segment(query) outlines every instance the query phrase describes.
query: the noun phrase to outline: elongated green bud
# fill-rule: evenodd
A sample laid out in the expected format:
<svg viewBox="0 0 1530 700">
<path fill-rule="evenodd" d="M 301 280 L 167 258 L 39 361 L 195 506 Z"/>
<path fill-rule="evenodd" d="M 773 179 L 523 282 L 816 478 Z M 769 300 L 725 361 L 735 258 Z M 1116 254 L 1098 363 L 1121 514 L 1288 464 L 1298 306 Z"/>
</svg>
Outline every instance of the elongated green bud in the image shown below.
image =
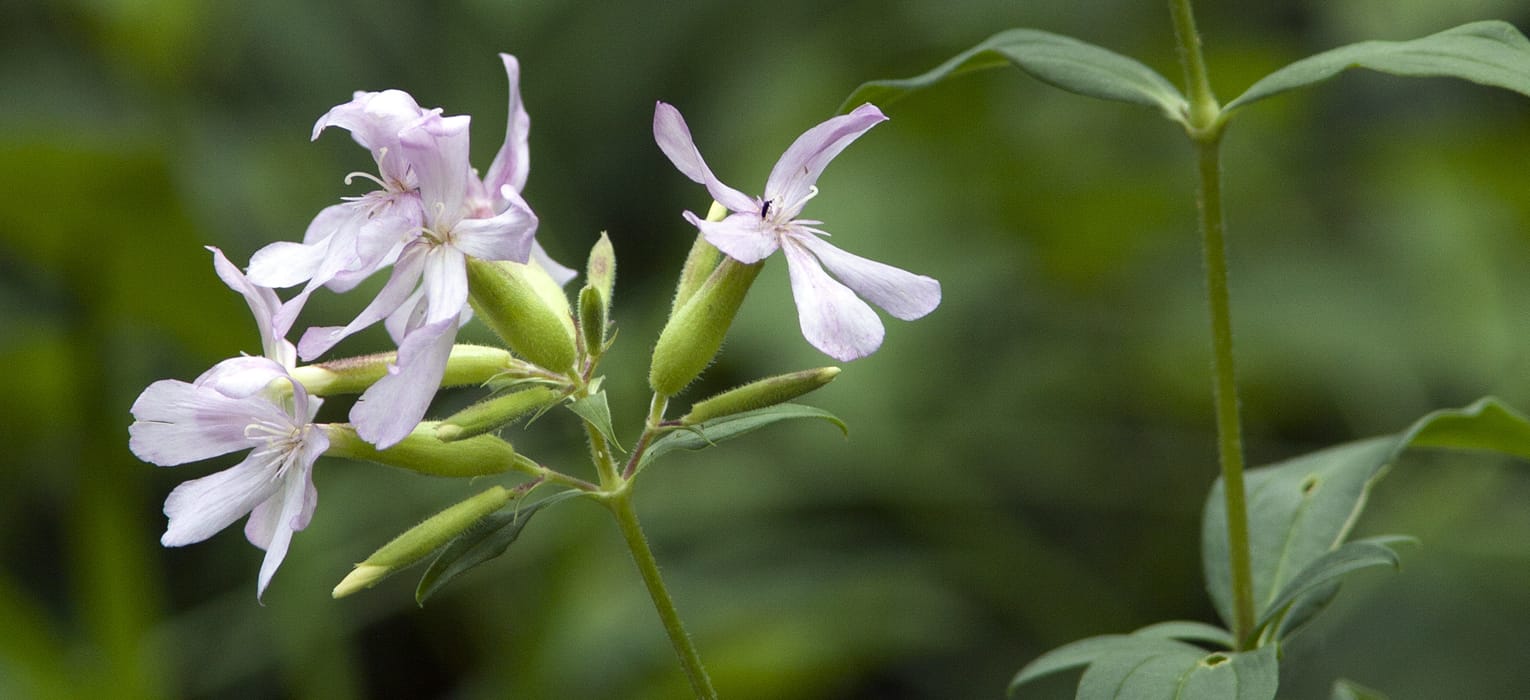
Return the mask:
<svg viewBox="0 0 1530 700">
<path fill-rule="evenodd" d="M 374 585 L 383 578 L 415 563 L 460 534 L 482 518 L 504 506 L 511 499 L 511 492 L 500 486 L 494 487 L 449 507 L 399 535 L 356 566 L 332 591 L 333 598 L 340 598 Z"/>
<path fill-rule="evenodd" d="M 810 392 L 827 384 L 837 377 L 841 370 L 836 367 L 825 367 L 766 378 L 729 390 L 694 404 L 688 414 L 679 419 L 683 425 L 693 425 L 709 420 L 782 403 Z"/>
<path fill-rule="evenodd" d="M 650 370 L 650 387 L 661 396 L 673 396 L 698 376 L 716 355 L 741 304 L 764 262 L 746 265 L 731 258 L 725 258 L 706 281 L 686 303 L 671 315 L 656 344 Z"/>
<path fill-rule="evenodd" d="M 501 473 L 513 468 L 516 454 L 510 443 L 490 434 L 452 442 L 443 442 L 436 437 L 437 422 L 422 422 L 405 439 L 394 446 L 381 450 L 362 440 L 349 424 L 323 424 L 330 443 L 325 455 L 329 456 L 364 460 L 406 469 L 427 475 L 451 477 L 468 477 Z"/>
<path fill-rule="evenodd" d="M 704 283 L 724 257 L 720 250 L 706 241 L 704 237 L 698 234 L 683 266 L 672 306 L 671 316 L 677 312 Z M 720 221 L 728 215 L 728 210 L 717 202 L 713 202 L 707 216 L 706 221 Z"/>
<path fill-rule="evenodd" d="M 347 358 L 298 367 L 290 373 L 311 395 L 326 396 L 341 394 L 361 393 L 386 374 L 388 366 L 396 360 L 396 352 Z M 452 347 L 441 385 L 445 387 L 482 384 L 490 379 L 508 372 L 514 373 L 522 363 L 516 360 L 504 349 L 485 346 L 459 344 Z"/>
<path fill-rule="evenodd" d="M 467 439 L 490 432 L 506 425 L 525 414 L 550 405 L 562 398 L 562 393 L 547 386 L 536 386 L 495 397 L 473 404 L 443 421 L 435 427 L 435 437 L 444 442 L 453 442 Z"/>
<path fill-rule="evenodd" d="M 515 353 L 540 366 L 559 373 L 570 371 L 575 359 L 575 330 L 567 299 L 559 285 L 534 261 L 526 264 L 488 261 L 469 258 L 467 267 L 471 302 L 475 311 Z"/>
<path fill-rule="evenodd" d="M 609 310 L 614 289 L 616 262 L 613 248 L 606 233 L 602 232 L 600 238 L 592 248 L 587 265 L 586 283 L 578 298 L 580 329 L 586 353 L 591 356 L 599 356 L 604 348 L 609 320 Z"/>
</svg>

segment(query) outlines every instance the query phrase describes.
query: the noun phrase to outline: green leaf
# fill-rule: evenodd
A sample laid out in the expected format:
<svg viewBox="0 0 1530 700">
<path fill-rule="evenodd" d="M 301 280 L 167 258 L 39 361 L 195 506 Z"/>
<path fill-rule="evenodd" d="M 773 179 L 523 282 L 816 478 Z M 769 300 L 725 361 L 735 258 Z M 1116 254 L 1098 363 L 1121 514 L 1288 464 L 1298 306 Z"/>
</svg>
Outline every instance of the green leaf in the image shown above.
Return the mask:
<svg viewBox="0 0 1530 700">
<path fill-rule="evenodd" d="M 885 106 L 913 92 L 968 73 L 1011 64 L 1040 81 L 1081 95 L 1157 108 L 1172 120 L 1180 121 L 1187 108 L 1187 101 L 1170 82 L 1142 63 L 1103 48 L 1068 37 L 1031 29 L 1011 29 L 998 34 L 921 75 L 906 79 L 873 81 L 863 84 L 852 93 L 841 107 L 842 113 L 867 102 Z"/>
<path fill-rule="evenodd" d="M 1157 635 L 1188 633 L 1202 635 L 1217 629 L 1225 640 L 1226 632 L 1200 623 L 1170 622 L 1150 626 L 1128 635 L 1108 635 L 1081 640 L 1058 648 L 1032 661 L 1016 675 L 1007 692 L 1013 697 L 1021 686 L 1039 677 L 1084 666 L 1088 667 L 1080 680 L 1076 697 L 1082 699 L 1174 698 L 1178 700 L 1268 700 L 1274 697 L 1278 679 L 1276 648 L 1273 644 L 1245 653 L 1207 652 L 1203 649 Z"/>
<path fill-rule="evenodd" d="M 415 594 L 417 604 L 421 605 L 449 582 L 471 569 L 503 554 L 518 537 L 533 515 L 551 505 L 586 494 L 580 491 L 572 490 L 561 492 L 531 504 L 512 503 L 509 507 L 488 515 L 446 545 L 422 576 Z"/>
<path fill-rule="evenodd" d="M 1439 410 L 1424 417 L 1401 434 L 1353 442 L 1250 471 L 1245 476 L 1250 530 L 1251 560 L 1256 611 L 1266 610 L 1297 574 L 1342 544 L 1362 511 L 1370 488 L 1408 447 L 1444 447 L 1498 452 L 1530 458 L 1530 420 L 1490 396 L 1462 409 Z M 1232 620 L 1232 600 L 1226 536 L 1226 516 L 1222 482 L 1218 480 L 1211 490 L 1203 516 L 1203 562 L 1209 595 L 1224 622 Z M 1293 607 L 1281 631 L 1292 631 L 1321 609 L 1322 596 L 1310 595 Z"/>
<path fill-rule="evenodd" d="M 678 449 L 700 450 L 784 420 L 813 418 L 826 421 L 835 425 L 848 435 L 848 428 L 842 420 L 827 411 L 804 405 L 785 403 L 714 419 L 668 433 L 651 443 L 640 459 L 637 467 L 640 471 L 647 464 L 663 455 Z"/>
<path fill-rule="evenodd" d="M 1339 679 L 1335 682 L 1330 696 L 1331 700 L 1386 700 L 1386 696 L 1380 692 L 1346 679 Z"/>
<path fill-rule="evenodd" d="M 1260 614 L 1255 631 L 1260 631 L 1299 598 L 1316 590 L 1331 598 L 1330 586 L 1349 573 L 1364 568 L 1387 565 L 1397 568 L 1400 564 L 1400 558 L 1391 545 L 1402 542 L 1417 542 L 1411 537 L 1387 536 L 1354 541 L 1346 543 L 1315 560 L 1294 576 Z"/>
<path fill-rule="evenodd" d="M 1203 642 L 1229 649 L 1234 648 L 1234 639 L 1228 630 L 1204 623 L 1192 621 L 1166 621 L 1144 627 L 1132 633 L 1135 636 Z"/>
<path fill-rule="evenodd" d="M 1410 41 L 1367 41 L 1338 48 L 1297 61 L 1263 78 L 1225 106 L 1224 111 L 1230 111 L 1277 94 L 1319 83 L 1351 68 L 1364 68 L 1405 77 L 1454 77 L 1530 95 L 1530 42 L 1512 25 L 1499 21 L 1482 21 L 1467 24 Z"/>
<path fill-rule="evenodd" d="M 612 421 L 605 391 L 598 391 L 592 394 L 572 402 L 567 405 L 569 409 L 592 425 L 608 442 L 619 450 L 626 452 L 616 438 L 612 425 Z"/>
</svg>

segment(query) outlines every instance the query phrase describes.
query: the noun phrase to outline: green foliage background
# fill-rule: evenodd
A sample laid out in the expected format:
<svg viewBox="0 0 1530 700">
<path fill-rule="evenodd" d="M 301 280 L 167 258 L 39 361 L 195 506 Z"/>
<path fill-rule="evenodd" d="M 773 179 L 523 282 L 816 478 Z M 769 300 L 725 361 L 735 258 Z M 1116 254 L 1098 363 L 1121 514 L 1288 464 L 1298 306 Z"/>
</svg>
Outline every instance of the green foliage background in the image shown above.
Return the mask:
<svg viewBox="0 0 1530 700">
<path fill-rule="evenodd" d="M 235 529 L 188 549 L 159 548 L 164 494 L 217 465 L 154 469 L 126 451 L 127 406 L 151 380 L 193 377 L 218 359 L 258 347 L 242 301 L 218 282 L 201 245 L 220 245 L 238 262 L 270 240 L 297 238 L 316 211 L 346 193 L 341 176 L 372 164 L 342 133 L 308 142 L 311 122 L 356 89 L 406 88 L 424 104 L 475 116 L 474 163 L 485 166 L 502 136 L 505 87 L 495 51 L 517 54 L 533 126 L 529 200 L 542 217 L 541 241 L 561 260 L 575 265 L 604 228 L 620 257 L 615 315 L 622 334 L 607 368 L 617 421 L 634 427 L 644 414 L 644 363 L 692 232 L 678 214 L 708 202 L 652 145 L 653 101 L 676 103 L 718 175 L 744 190 L 758 189 L 780 150 L 864 80 L 915 75 L 1004 27 L 1029 26 L 1077 36 L 1139 58 L 1177 80 L 1167 11 L 1156 2 L 783 1 L 753 8 L 725 2 L 212 3 L 189 0 L 23 2 L 0 0 L 0 361 L 7 395 L 0 412 L 0 697 L 683 697 L 683 680 L 615 529 L 598 508 L 579 502 L 542 514 L 508 556 L 464 578 L 420 611 L 405 575 L 342 602 L 328 596 L 349 565 L 416 520 L 478 489 L 361 464 L 323 461 L 316 477 L 322 503 L 260 607 L 253 597 L 259 554 Z M 890 321 L 886 346 L 813 398 L 851 423 L 850 441 L 823 425 L 784 425 L 713 451 L 666 460 L 644 476 L 637 500 L 678 603 L 725 698 L 995 698 L 1019 665 L 1059 643 L 1172 618 L 1212 619 L 1198 568 L 1198 509 L 1216 473 L 1189 145 L 1150 110 L 1090 101 L 996 70 L 913 96 L 829 168 L 811 211 L 847 250 L 942 279 L 945 303 L 920 323 Z M 1521 96 L 1443 80 L 1409 81 L 1366 73 L 1259 105 L 1237 119 L 1225 155 L 1234 301 L 1251 464 L 1265 463 L 1353 438 L 1398 431 L 1426 412 L 1492 393 L 1530 407 L 1530 106 Z M 1359 531 L 1417 534 L 1401 575 L 1367 574 L 1350 583 L 1334 610 L 1285 651 L 1283 697 L 1319 697 L 1339 674 L 1403 698 L 1529 696 L 1530 474 L 1523 463 L 1423 456 L 1404 461 L 1380 488 Z M 1514 0 L 1313 0 L 1202 7 L 1212 77 L 1224 99 L 1288 61 L 1353 40 L 1411 38 L 1478 18 L 1530 25 L 1530 10 Z M 691 395 L 826 362 L 799 337 L 780 261 L 762 274 L 720 359 Z M 506 435 L 537 459 L 571 468 L 583 452 L 574 422 L 556 414 Z M 318 295 L 302 323 L 333 325 L 361 308 L 362 295 Z M 380 331 L 340 347 L 340 352 L 380 349 Z M 438 411 L 472 398 L 447 394 Z"/>
</svg>

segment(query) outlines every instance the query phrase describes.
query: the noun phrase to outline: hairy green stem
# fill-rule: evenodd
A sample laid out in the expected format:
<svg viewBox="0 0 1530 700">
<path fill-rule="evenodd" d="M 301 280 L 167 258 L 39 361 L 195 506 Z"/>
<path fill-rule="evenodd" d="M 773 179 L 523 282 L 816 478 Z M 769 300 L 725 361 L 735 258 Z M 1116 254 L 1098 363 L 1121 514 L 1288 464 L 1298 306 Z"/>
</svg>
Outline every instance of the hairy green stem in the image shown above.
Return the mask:
<svg viewBox="0 0 1530 700">
<path fill-rule="evenodd" d="M 664 626 L 697 699 L 715 700 L 717 695 L 703 666 L 698 652 L 686 631 L 660 574 L 657 562 L 642 531 L 632 504 L 630 489 L 622 489 L 604 501 L 615 517 Z"/>
<path fill-rule="evenodd" d="M 1249 648 L 1255 622 L 1249 528 L 1244 480 L 1244 463 L 1231 322 L 1224 218 L 1222 207 L 1220 148 L 1225 121 L 1211 88 L 1190 0 L 1169 0 L 1191 105 L 1186 128 L 1197 150 L 1198 200 L 1213 351 L 1213 389 L 1221 473 L 1223 478 L 1233 605 L 1232 631 L 1238 650 Z"/>
</svg>

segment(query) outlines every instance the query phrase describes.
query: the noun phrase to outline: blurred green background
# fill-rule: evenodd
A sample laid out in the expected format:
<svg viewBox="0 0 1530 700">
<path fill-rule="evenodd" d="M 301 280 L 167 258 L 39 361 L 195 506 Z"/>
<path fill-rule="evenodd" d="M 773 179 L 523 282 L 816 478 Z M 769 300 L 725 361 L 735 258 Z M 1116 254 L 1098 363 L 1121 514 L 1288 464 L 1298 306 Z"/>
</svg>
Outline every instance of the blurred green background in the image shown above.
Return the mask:
<svg viewBox="0 0 1530 700">
<path fill-rule="evenodd" d="M 721 179 L 754 192 L 783 148 L 864 80 L 915 75 L 1004 27 L 1030 26 L 1078 36 L 1139 58 L 1179 82 L 1162 2 L 929 0 L 576 3 L 473 0 L 426 4 L 87 0 L 0 3 L 0 444 L 0 697 L 241 697 L 672 698 L 687 692 L 656 617 L 609 517 L 583 501 L 540 515 L 511 553 L 463 579 L 420 610 L 408 574 L 340 602 L 328 593 L 354 562 L 415 520 L 483 487 L 329 460 L 316 473 L 321 504 L 260 606 L 253 595 L 260 554 L 234 528 L 191 548 L 161 549 L 162 499 L 175 484 L 231 462 L 154 469 L 127 452 L 128 405 L 155 378 L 191 379 L 215 361 L 259 346 L 242 301 L 217 281 L 202 245 L 219 245 L 238 263 L 270 240 L 298 238 L 315 212 L 349 193 L 340 178 L 372 162 L 340 132 L 309 143 L 312 120 L 359 89 L 405 88 L 426 105 L 475 116 L 474 162 L 485 167 L 503 135 L 505 87 L 496 52 L 517 54 L 532 125 L 531 201 L 548 250 L 576 267 L 600 230 L 609 230 L 619 257 L 617 348 L 606 366 L 618 421 L 630 431 L 645 410 L 644 364 L 692 232 L 679 215 L 707 198 L 664 160 L 650 138 L 653 101 L 676 103 Z M 916 324 L 890 320 L 886 345 L 812 399 L 851 423 L 850 440 L 819 424 L 787 424 L 708 452 L 668 459 L 642 479 L 637 502 L 677 601 L 723 696 L 731 698 L 997 698 L 1018 666 L 1056 644 L 1172 618 L 1213 619 L 1198 577 L 1198 509 L 1216 470 L 1189 148 L 1174 127 L 1149 111 L 1062 94 L 1006 69 L 969 77 L 908 99 L 828 169 L 810 210 L 847 250 L 942 279 L 944 305 Z M 1405 427 L 1422 414 L 1491 393 L 1530 409 L 1530 100 L 1470 85 L 1357 74 L 1252 108 L 1231 128 L 1226 154 L 1235 322 L 1252 464 Z M 1417 534 L 1402 574 L 1364 573 L 1286 653 L 1282 697 L 1321 697 L 1340 674 L 1403 698 L 1530 697 L 1530 466 L 1485 457 L 1409 457 L 1383 482 L 1359 531 Z M 1410 38 L 1485 17 L 1530 27 L 1530 11 L 1521 0 L 1311 0 L 1202 5 L 1212 78 L 1224 100 L 1289 60 L 1361 38 Z M 780 260 L 762 274 L 721 357 L 691 397 L 767 374 L 827 364 L 800 336 Z M 576 470 L 583 448 L 574 422 L 556 414 L 506 435 L 538 460 Z M 360 310 L 364 296 L 318 294 L 299 325 L 334 325 Z M 341 346 L 340 353 L 381 349 L 377 330 Z M 1072 695 L 1063 678 L 1037 697 Z M 437 413 L 474 397 L 444 394 Z"/>
</svg>

